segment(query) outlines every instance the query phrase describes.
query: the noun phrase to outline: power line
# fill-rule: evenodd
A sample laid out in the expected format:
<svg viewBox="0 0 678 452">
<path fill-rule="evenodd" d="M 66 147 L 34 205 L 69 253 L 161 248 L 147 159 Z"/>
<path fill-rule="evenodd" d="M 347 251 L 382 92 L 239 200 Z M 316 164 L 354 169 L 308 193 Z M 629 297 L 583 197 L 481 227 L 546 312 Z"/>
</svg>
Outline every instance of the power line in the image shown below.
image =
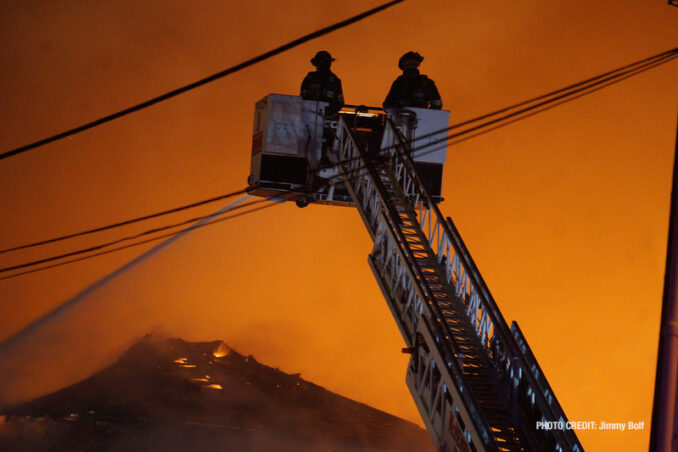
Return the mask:
<svg viewBox="0 0 678 452">
<path fill-rule="evenodd" d="M 475 128 L 470 129 L 454 134 L 449 135 L 443 139 L 437 140 L 417 148 L 413 148 L 411 155 L 419 157 L 426 155 L 440 149 L 440 147 L 430 149 L 426 149 L 437 144 L 447 141 L 446 146 L 452 146 L 520 121 L 574 100 L 600 90 L 658 66 L 668 61 L 658 62 L 642 68 L 638 68 L 635 72 L 626 75 L 618 79 L 613 80 L 603 84 L 581 92 L 576 95 L 545 106 L 534 111 L 530 111 L 520 116 L 510 119 L 513 115 L 508 115 L 497 120 L 502 121 L 506 119 L 511 120 L 497 124 L 493 120 L 483 124 L 483 126 L 491 125 L 491 127 L 481 127 L 479 131 Z M 678 54 L 670 58 L 668 59 L 673 59 L 678 58 Z M 467 136 L 466 135 L 472 132 L 476 132 Z"/>
<path fill-rule="evenodd" d="M 440 129 L 410 140 L 410 144 L 417 141 L 448 131 L 462 127 L 533 102 L 542 99 L 549 99 L 544 101 L 494 119 L 489 120 L 480 124 L 423 145 L 412 149 L 413 153 L 419 156 L 425 155 L 431 151 L 420 153 L 424 149 L 477 131 L 479 132 L 467 138 L 450 143 L 452 145 L 489 132 L 542 112 L 584 96 L 666 63 L 678 57 L 678 47 L 670 50 L 618 68 L 588 79 L 525 101 Z M 359 160 L 361 157 L 355 157 L 333 164 L 332 166 L 349 163 L 354 160 Z M 519 115 L 523 115 L 518 118 L 488 129 L 486 128 Z M 554 97 L 555 94 L 567 92 Z M 360 167 L 351 171 L 361 170 Z"/>
<path fill-rule="evenodd" d="M 471 119 L 457 124 L 450 128 L 456 128 L 502 113 L 539 100 L 543 99 L 597 80 L 627 69 L 662 58 L 667 56 L 674 55 L 678 52 L 678 48 L 674 48 L 652 56 L 623 66 L 587 79 L 550 92 L 510 106 Z"/>
<path fill-rule="evenodd" d="M 597 91 L 644 72 L 666 63 L 678 57 L 678 51 L 674 50 L 671 54 L 651 63 L 619 73 L 613 76 L 605 78 L 596 82 L 550 99 L 522 109 L 459 132 L 449 135 L 443 139 L 430 142 L 428 146 L 434 145 L 443 141 L 449 141 L 460 136 L 467 134 L 516 116 L 523 115 L 516 119 L 503 124 L 501 127 L 535 115 Z M 454 126 L 447 129 L 448 130 L 459 126 Z M 494 130 L 500 127 L 496 127 L 490 130 Z M 490 132 L 487 130 L 482 133 Z"/>
<path fill-rule="evenodd" d="M 5 152 L 0 155 L 0 160 L 17 155 L 46 144 L 59 140 L 121 117 L 148 107 L 219 79 L 279 54 L 314 39 L 357 22 L 405 0 L 394 0 L 342 21 L 316 31 L 294 40 L 234 66 L 189 84 L 143 102 L 58 134 Z"/>
<path fill-rule="evenodd" d="M 538 100 L 545 99 L 560 93 L 572 90 L 579 87 L 583 90 L 618 76 L 621 71 L 628 70 L 624 73 L 632 72 L 631 76 L 652 68 L 664 63 L 674 58 L 678 53 L 678 48 L 674 48 L 649 57 L 567 86 L 513 105 L 455 124 L 447 128 L 436 131 L 418 138 L 415 141 L 437 134 L 445 130 L 452 130 L 514 109 L 534 102 Z M 205 200 L 133 219 L 124 221 L 101 227 L 14 247 L 0 250 L 0 254 L 50 243 L 106 230 L 176 212 L 244 193 L 245 189 L 237 192 L 210 198 Z M 485 123 L 478 127 L 483 127 L 511 117 L 513 115 L 508 115 L 495 121 Z M 448 135 L 448 139 L 454 139 L 461 134 Z M 504 126 L 498 126 L 481 133 L 483 134 Z M 633 72 L 642 68 L 648 68 L 641 71 Z M 517 121 L 509 121 L 505 125 L 510 124 Z M 620 81 L 629 77 L 624 77 L 617 80 Z M 350 163 L 346 161 L 340 163 Z M 604 86 L 614 84 L 610 83 Z M 587 84 L 589 86 L 581 87 Z M 574 93 L 579 91 L 571 91 Z"/>
<path fill-rule="evenodd" d="M 545 101 L 488 121 L 429 143 L 423 146 L 412 149 L 412 154 L 420 156 L 436 150 L 425 150 L 435 145 L 458 138 L 463 137 L 448 144 L 453 145 L 489 132 L 550 109 L 583 96 L 589 94 L 658 66 L 678 57 L 676 50 L 672 50 L 640 61 L 575 84 L 515 105 L 452 126 L 429 134 L 429 136 L 475 122 L 480 118 L 487 118 L 495 115 L 500 112 L 506 112 L 518 106 L 525 105 L 535 100 L 551 98 Z M 207 217 L 197 217 L 180 223 L 152 229 L 133 236 L 126 237 L 92 247 L 15 266 L 0 269 L 0 272 L 10 271 L 75 255 L 89 252 L 129 240 L 203 219 Z M 171 210 L 172 212 L 220 198 L 208 200 Z M 551 97 L 555 93 L 560 93 L 572 87 L 579 87 L 557 97 Z M 364 169 L 362 167 L 349 170 L 346 174 Z M 90 232 L 107 229 L 115 226 L 111 226 L 90 231 Z M 335 165 L 346 163 L 354 159 L 348 159 Z M 70 237 L 83 234 L 79 233 L 64 237 Z M 106 253 L 98 253 L 92 256 L 102 255 Z M 585 82 L 595 81 L 584 86 Z M 608 77 L 600 78 L 610 74 L 615 74 Z M 66 262 L 66 263 L 83 259 L 82 258 Z M 242 190 L 230 196 L 246 191 Z M 30 272 L 23 272 L 15 275 L 25 274 Z M 50 241 L 44 241 L 34 244 L 45 243 Z M 148 218 L 153 216 L 141 217 Z M 115 248 L 122 249 L 127 247 Z M 44 269 L 53 267 L 49 266 Z"/>
<path fill-rule="evenodd" d="M 243 212 L 210 221 L 198 226 L 194 226 L 181 230 L 136 242 L 96 253 L 41 267 L 1 277 L 0 280 L 12 279 L 16 277 L 49 269 L 85 260 L 138 246 L 172 236 L 180 234 L 190 229 L 196 229 L 211 225 L 268 208 L 281 204 L 277 202 L 270 202 L 269 204 L 262 206 Z M 250 205 L 255 203 L 251 203 L 247 205 Z"/>
<path fill-rule="evenodd" d="M 53 261 L 72 256 L 87 253 L 120 243 L 138 238 L 155 233 L 192 223 L 214 216 L 214 213 L 202 216 L 196 217 L 173 224 L 155 228 L 136 234 L 86 248 L 41 259 L 12 266 L 0 268 L 0 273 L 6 272 Z M 246 207 L 267 201 L 266 199 L 262 199 L 245 204 L 233 207 L 228 212 Z"/>
<path fill-rule="evenodd" d="M 678 54 L 676 54 L 664 61 L 658 62 L 638 69 L 633 72 L 616 79 L 595 87 L 588 87 L 582 92 L 577 93 L 577 95 L 563 99 L 558 102 L 544 106 L 544 107 L 508 121 L 463 138 L 449 142 L 448 146 L 454 145 L 470 139 L 487 133 L 505 126 L 538 114 L 574 100 L 605 88 L 658 66 L 678 57 Z M 459 134 L 447 136 L 446 140 L 451 140 L 459 136 Z M 508 116 L 501 119 L 506 119 L 511 116 Z"/>
<path fill-rule="evenodd" d="M 602 89 L 658 66 L 678 57 L 678 52 L 674 54 L 622 73 L 623 75 L 608 78 L 573 91 L 569 93 L 507 115 L 487 121 L 481 124 L 430 142 L 424 145 L 410 149 L 412 156 L 420 157 L 436 151 L 445 146 L 452 146 L 535 115 Z M 478 120 L 474 118 L 428 134 L 409 141 L 409 143 L 469 124 Z M 331 166 L 348 163 L 361 159 L 360 155 L 336 163 Z M 365 169 L 361 164 L 359 167 L 348 170 L 343 174 L 348 175 Z M 331 177 L 328 181 L 337 181 L 344 177 L 340 174 Z M 492 117 L 494 113 L 478 117 L 483 118 Z M 448 144 L 432 148 L 436 145 L 440 145 L 446 141 Z M 515 105 L 525 105 L 524 101 Z M 509 111 L 510 107 L 500 111 Z M 548 97 L 545 95 L 538 98 Z"/>
<path fill-rule="evenodd" d="M 136 105 L 75 128 L 42 140 L 0 154 L 0 160 L 80 132 L 155 104 L 226 76 L 323 35 L 352 24 L 401 2 L 405 0 L 395 0 L 304 36 L 279 47 L 225 70 Z M 1 250 L 0 254 L 50 243 L 102 231 L 190 208 L 246 192 L 243 190 L 235 193 L 212 198 L 189 205 L 102 227 L 32 243 Z"/>
<path fill-rule="evenodd" d="M 26 244 L 6 249 L 0 250 L 0 254 L 51 243 L 103 231 L 135 223 L 196 207 L 235 196 L 247 192 L 243 189 L 234 192 L 206 199 L 170 209 L 119 222 L 83 231 L 36 242 Z"/>
</svg>

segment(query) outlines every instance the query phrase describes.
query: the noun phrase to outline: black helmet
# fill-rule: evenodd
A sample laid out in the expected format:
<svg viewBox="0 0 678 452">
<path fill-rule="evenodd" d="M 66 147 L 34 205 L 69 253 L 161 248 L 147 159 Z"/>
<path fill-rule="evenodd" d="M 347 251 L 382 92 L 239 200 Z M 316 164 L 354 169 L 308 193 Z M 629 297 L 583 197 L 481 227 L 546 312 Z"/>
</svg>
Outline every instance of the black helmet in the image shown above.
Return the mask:
<svg viewBox="0 0 678 452">
<path fill-rule="evenodd" d="M 318 67 L 319 64 L 323 62 L 328 62 L 330 63 L 336 60 L 331 56 L 329 52 L 323 50 L 318 52 L 317 52 L 313 59 L 310 60 L 313 65 L 317 67 Z"/>
<path fill-rule="evenodd" d="M 398 66 L 401 70 L 405 70 L 407 68 L 418 67 L 423 60 L 424 59 L 421 55 L 413 51 L 411 51 L 406 53 L 399 59 Z"/>
</svg>

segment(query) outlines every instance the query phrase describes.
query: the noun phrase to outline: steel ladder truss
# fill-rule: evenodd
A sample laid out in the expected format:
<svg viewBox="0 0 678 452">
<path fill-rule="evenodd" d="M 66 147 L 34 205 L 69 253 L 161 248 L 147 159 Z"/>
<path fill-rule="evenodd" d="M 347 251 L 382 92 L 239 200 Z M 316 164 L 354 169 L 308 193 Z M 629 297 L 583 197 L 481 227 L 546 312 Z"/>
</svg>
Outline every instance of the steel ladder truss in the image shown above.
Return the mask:
<svg viewBox="0 0 678 452">
<path fill-rule="evenodd" d="M 374 242 L 374 247 L 368 261 L 393 314 L 411 355 L 406 381 L 436 447 L 441 451 L 584 451 L 573 431 L 568 429 L 537 429 L 537 421 L 568 422 L 516 323 L 509 329 L 450 218 L 444 218 L 416 172 L 411 155 L 412 150 L 390 118 L 386 118 L 380 149 L 377 153 L 364 141 L 364 133 L 354 133 L 342 117 L 338 125 L 334 151 L 345 184 Z"/>
</svg>

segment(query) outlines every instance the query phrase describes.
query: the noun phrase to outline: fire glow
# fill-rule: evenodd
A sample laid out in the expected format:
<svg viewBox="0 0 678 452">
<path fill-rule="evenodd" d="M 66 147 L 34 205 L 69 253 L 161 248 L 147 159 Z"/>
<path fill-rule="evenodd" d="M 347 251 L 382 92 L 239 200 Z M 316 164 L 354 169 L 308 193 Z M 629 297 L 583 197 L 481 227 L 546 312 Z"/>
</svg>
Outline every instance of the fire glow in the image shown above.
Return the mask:
<svg viewBox="0 0 678 452">
<path fill-rule="evenodd" d="M 221 342 L 215 351 L 213 352 L 213 356 L 217 357 L 218 358 L 225 356 L 228 354 L 229 350 L 227 346 L 224 342 Z"/>
</svg>

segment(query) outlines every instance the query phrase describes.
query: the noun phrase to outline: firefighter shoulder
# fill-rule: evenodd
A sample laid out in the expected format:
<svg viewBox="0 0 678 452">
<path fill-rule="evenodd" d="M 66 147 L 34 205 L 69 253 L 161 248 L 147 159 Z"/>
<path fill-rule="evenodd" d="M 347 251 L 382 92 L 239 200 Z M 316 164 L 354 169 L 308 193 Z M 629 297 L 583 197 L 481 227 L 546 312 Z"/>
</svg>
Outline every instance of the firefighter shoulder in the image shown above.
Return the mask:
<svg viewBox="0 0 678 452">
<path fill-rule="evenodd" d="M 332 104 L 336 104 L 341 107 L 344 103 L 341 82 L 339 78 L 331 72 L 312 71 L 308 73 L 304 79 L 301 86 L 301 95 L 304 99 L 313 100 L 326 101 Z"/>
</svg>

